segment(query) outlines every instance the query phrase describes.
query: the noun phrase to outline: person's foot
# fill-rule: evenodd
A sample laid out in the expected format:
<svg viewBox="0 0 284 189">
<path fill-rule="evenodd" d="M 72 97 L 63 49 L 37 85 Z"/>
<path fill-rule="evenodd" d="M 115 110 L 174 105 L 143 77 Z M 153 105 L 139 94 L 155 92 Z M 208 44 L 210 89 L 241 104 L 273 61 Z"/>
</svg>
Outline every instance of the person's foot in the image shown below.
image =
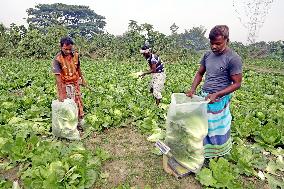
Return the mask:
<svg viewBox="0 0 284 189">
<path fill-rule="evenodd" d="M 84 130 L 82 126 L 78 124 L 77 126 L 77 130 L 80 132 L 83 132 Z"/>
<path fill-rule="evenodd" d="M 156 99 L 156 105 L 158 106 L 160 103 L 161 99 Z"/>
<path fill-rule="evenodd" d="M 209 158 L 205 158 L 203 164 L 204 167 L 209 167 L 210 159 Z"/>
<path fill-rule="evenodd" d="M 79 119 L 77 127 L 78 131 L 83 132 L 84 130 L 82 126 L 84 125 L 84 119 Z"/>
</svg>

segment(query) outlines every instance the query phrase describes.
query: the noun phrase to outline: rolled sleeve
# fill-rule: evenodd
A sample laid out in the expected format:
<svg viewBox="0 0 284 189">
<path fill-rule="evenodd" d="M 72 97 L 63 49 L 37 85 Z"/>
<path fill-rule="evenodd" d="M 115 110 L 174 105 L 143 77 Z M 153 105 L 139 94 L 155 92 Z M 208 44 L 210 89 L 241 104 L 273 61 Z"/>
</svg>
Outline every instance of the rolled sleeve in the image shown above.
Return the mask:
<svg viewBox="0 0 284 189">
<path fill-rule="evenodd" d="M 200 61 L 200 65 L 204 66 L 205 68 L 206 64 L 206 60 L 210 54 L 210 52 L 206 52 L 206 54 L 205 52 L 201 60 Z"/>
<path fill-rule="evenodd" d="M 55 74 L 60 74 L 62 70 L 59 62 L 55 59 L 54 59 L 52 63 L 52 72 Z"/>
<path fill-rule="evenodd" d="M 230 76 L 242 73 L 242 65 L 243 65 L 241 57 L 237 56 L 235 56 L 235 57 L 231 59 L 229 66 L 229 70 Z"/>
</svg>

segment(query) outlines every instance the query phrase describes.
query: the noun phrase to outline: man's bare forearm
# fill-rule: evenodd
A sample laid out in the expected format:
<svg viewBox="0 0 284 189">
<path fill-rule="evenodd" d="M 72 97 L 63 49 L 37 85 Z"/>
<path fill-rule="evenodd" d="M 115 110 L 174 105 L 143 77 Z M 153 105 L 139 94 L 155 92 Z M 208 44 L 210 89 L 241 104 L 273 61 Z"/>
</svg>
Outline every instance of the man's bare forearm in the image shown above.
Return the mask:
<svg viewBox="0 0 284 189">
<path fill-rule="evenodd" d="M 222 97 L 235 91 L 241 87 L 241 83 L 233 83 L 233 84 L 218 92 L 217 91 L 217 96 L 220 97 Z"/>
<path fill-rule="evenodd" d="M 204 75 L 201 75 L 198 71 L 196 74 L 193 82 L 190 90 L 192 91 L 196 91 L 196 89 L 202 80 L 203 76 Z"/>
<path fill-rule="evenodd" d="M 59 101 L 63 101 L 64 99 L 63 95 L 64 91 L 63 92 L 63 88 L 62 84 L 63 86 L 62 81 L 60 75 L 61 74 L 57 74 L 55 75 L 56 81 L 56 83 L 58 95 Z"/>
</svg>

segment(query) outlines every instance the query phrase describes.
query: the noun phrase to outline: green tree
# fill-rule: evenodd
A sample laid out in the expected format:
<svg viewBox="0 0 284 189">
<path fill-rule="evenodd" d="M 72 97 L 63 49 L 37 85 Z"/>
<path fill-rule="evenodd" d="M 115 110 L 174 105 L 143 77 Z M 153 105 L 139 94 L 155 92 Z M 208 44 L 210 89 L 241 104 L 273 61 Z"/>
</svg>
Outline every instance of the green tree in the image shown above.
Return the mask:
<svg viewBox="0 0 284 189">
<path fill-rule="evenodd" d="M 16 53 L 21 57 L 47 58 L 49 59 L 54 57 L 59 50 L 59 46 L 60 46 L 59 42 L 60 40 L 63 36 L 67 36 L 67 29 L 62 26 L 58 26 L 56 27 L 51 27 L 47 28 L 47 33 L 44 34 L 40 31 L 36 29 L 29 29 L 24 38 L 20 41 L 16 50 Z"/>
<path fill-rule="evenodd" d="M 122 42 L 119 44 L 124 44 L 124 47 L 120 45 L 119 49 L 124 49 L 124 58 L 130 58 L 138 54 L 139 52 L 140 47 L 142 46 L 145 41 L 145 37 L 142 33 L 143 31 L 143 27 L 133 20 L 130 20 L 129 24 L 128 25 L 128 29 L 121 37 L 117 37 L 118 41 Z"/>
<path fill-rule="evenodd" d="M 234 41 L 235 42 L 230 42 L 229 44 L 230 48 L 231 48 L 235 51 L 244 59 L 248 58 L 249 53 L 248 50 L 249 50 L 243 43 Z"/>
<path fill-rule="evenodd" d="M 115 55 L 120 54 L 121 51 L 123 51 L 122 49 L 117 47 L 117 46 L 119 43 L 118 41 L 117 43 L 117 38 L 113 35 L 108 33 L 105 33 L 101 34 L 95 35 L 90 45 L 90 50 L 89 48 L 90 55 L 92 58 L 96 58 L 105 57 L 110 58 Z"/>
<path fill-rule="evenodd" d="M 137 21 L 133 20 L 129 20 L 128 31 L 142 32 L 140 31 L 142 30 L 141 26 L 139 26 Z"/>
<path fill-rule="evenodd" d="M 205 28 L 201 26 L 199 27 L 193 27 L 193 28 L 189 30 L 185 30 L 185 32 L 181 34 L 180 35 L 180 43 L 182 47 L 190 49 L 199 50 L 204 50 L 208 48 L 209 40 L 205 37 L 206 29 L 203 29 Z"/>
<path fill-rule="evenodd" d="M 248 45 L 249 53 L 249 57 L 252 58 L 263 58 L 267 57 L 269 53 L 268 45 L 265 41 L 261 41 L 259 42 L 253 43 Z"/>
<path fill-rule="evenodd" d="M 44 58 L 47 56 L 46 51 L 47 46 L 44 42 L 44 36 L 40 31 L 35 29 L 32 29 L 28 31 L 25 37 L 20 42 L 17 49 L 17 55 L 18 53 L 20 57 L 27 57 Z"/>
<path fill-rule="evenodd" d="M 282 41 L 271 41 L 269 42 L 268 43 L 268 47 L 270 55 L 273 58 L 279 58 L 279 60 L 282 56 Z"/>
<path fill-rule="evenodd" d="M 35 8 L 29 8 L 27 11 L 28 16 L 27 21 L 30 27 L 35 28 L 46 31 L 47 27 L 54 26 L 63 26 L 67 27 L 67 29 L 71 30 L 71 35 L 78 32 L 83 36 L 87 38 L 91 38 L 98 33 L 102 33 L 104 28 L 106 24 L 105 17 L 97 14 L 87 6 L 75 5 L 68 5 L 60 3 L 53 4 L 40 4 L 35 6 Z"/>
<path fill-rule="evenodd" d="M 172 35 L 177 34 L 177 30 L 180 28 L 174 23 L 170 26 L 171 33 Z"/>
<path fill-rule="evenodd" d="M 9 39 L 7 33 L 6 34 L 7 29 L 1 22 L 0 27 L 0 57 L 4 57 L 8 55 L 7 54 L 9 49 Z"/>
<path fill-rule="evenodd" d="M 12 54 L 15 53 L 17 48 L 18 48 L 18 45 L 20 42 L 25 36 L 27 32 L 27 30 L 23 25 L 19 26 L 15 25 L 17 24 L 12 23 L 9 28 L 7 28 L 2 24 L 0 24 L 0 51 L 1 57 L 14 55 Z"/>
<path fill-rule="evenodd" d="M 9 38 L 9 42 L 12 46 L 15 50 L 16 49 L 18 45 L 21 40 L 22 39 L 24 38 L 27 32 L 27 30 L 23 25 L 17 26 L 17 25 L 13 23 L 9 26 L 11 27 L 8 29 Z"/>
<path fill-rule="evenodd" d="M 284 41 L 281 41 L 281 45 L 282 53 L 282 61 L 284 61 Z"/>
</svg>

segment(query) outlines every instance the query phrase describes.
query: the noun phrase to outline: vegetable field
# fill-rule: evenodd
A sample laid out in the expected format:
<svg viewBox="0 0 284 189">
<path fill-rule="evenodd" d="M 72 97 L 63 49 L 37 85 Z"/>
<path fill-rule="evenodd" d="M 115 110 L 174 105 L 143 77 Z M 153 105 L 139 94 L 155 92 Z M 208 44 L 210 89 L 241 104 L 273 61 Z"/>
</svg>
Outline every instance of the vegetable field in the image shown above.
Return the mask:
<svg viewBox="0 0 284 189">
<path fill-rule="evenodd" d="M 55 79 L 51 72 L 51 65 L 50 61 L 27 59 L 23 60 L 13 59 L 0 59 L 0 188 L 9 188 L 18 185 L 23 188 L 44 188 L 48 189 L 65 188 L 71 189 L 84 188 L 164 188 L 265 188 L 270 189 L 284 188 L 284 152 L 283 148 L 284 140 L 284 63 L 279 61 L 245 61 L 243 86 L 233 96 L 231 104 L 233 119 L 232 128 L 233 148 L 230 154 L 220 158 L 212 159 L 206 163 L 199 173 L 181 180 L 176 180 L 162 171 L 162 157 L 154 147 L 153 143 L 146 140 L 153 133 L 162 138 L 164 134 L 167 109 L 170 102 L 170 95 L 175 92 L 185 92 L 189 87 L 198 67 L 198 59 L 194 62 L 178 62 L 166 65 L 167 80 L 162 104 L 157 108 L 148 88 L 149 76 L 139 80 L 133 73 L 144 70 L 147 66 L 145 62 L 118 62 L 111 60 L 82 60 L 82 69 L 90 88 L 82 88 L 86 118 L 85 131 L 80 141 L 72 141 L 55 138 L 51 133 L 51 103 L 56 97 Z M 122 160 L 134 163 L 126 164 L 128 170 L 136 170 L 135 175 L 132 171 L 122 177 L 124 173 L 122 167 L 110 166 L 115 160 L 119 164 Z M 120 150 L 126 153 L 121 156 L 113 152 L 118 149 L 118 143 L 125 147 Z M 138 149 L 130 156 L 128 152 L 134 149 Z M 138 155 L 140 161 L 131 161 Z M 117 178 L 121 178 L 118 182 L 111 182 Z M 114 136 L 113 132 L 120 133 Z"/>
</svg>

